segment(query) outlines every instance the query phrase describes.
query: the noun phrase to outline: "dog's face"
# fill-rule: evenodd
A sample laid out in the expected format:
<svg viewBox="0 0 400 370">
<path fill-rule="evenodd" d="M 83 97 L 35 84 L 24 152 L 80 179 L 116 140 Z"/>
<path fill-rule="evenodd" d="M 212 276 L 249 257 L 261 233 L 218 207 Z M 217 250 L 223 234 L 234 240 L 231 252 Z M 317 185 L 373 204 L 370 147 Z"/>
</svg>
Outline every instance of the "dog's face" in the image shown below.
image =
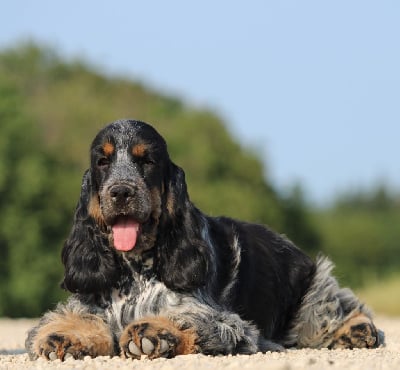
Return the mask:
<svg viewBox="0 0 400 370">
<path fill-rule="evenodd" d="M 124 263 L 134 261 L 135 268 L 141 269 L 145 261 L 152 260 L 145 267 L 170 289 L 182 291 L 190 291 L 204 285 L 208 275 L 209 257 L 207 244 L 196 235 L 201 234 L 203 219 L 190 201 L 187 191 L 184 172 L 170 160 L 164 139 L 147 123 L 129 120 L 122 120 L 111 123 L 98 133 L 91 146 L 91 167 L 83 176 L 80 198 L 76 209 L 72 229 L 62 251 L 62 260 L 65 267 L 65 273 L 62 286 L 71 292 L 88 293 L 106 292 L 118 286 L 125 277 Z M 142 253 L 151 249 L 148 253 Z"/>
<path fill-rule="evenodd" d="M 91 177 L 92 189 L 88 212 L 107 233 L 110 243 L 117 250 L 123 252 L 133 251 L 136 253 L 152 247 L 155 240 L 157 227 L 164 203 L 163 196 L 171 163 L 169 158 L 165 141 L 151 126 L 141 122 L 124 120 L 112 123 L 99 132 L 91 145 Z"/>
</svg>

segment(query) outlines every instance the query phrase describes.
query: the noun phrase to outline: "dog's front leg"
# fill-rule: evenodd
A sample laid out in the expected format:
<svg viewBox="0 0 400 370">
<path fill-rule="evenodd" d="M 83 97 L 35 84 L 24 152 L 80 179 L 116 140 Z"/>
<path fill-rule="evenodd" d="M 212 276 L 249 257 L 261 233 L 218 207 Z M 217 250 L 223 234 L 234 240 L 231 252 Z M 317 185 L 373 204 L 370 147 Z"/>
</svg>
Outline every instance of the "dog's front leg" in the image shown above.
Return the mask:
<svg viewBox="0 0 400 370">
<path fill-rule="evenodd" d="M 77 359 L 81 359 L 86 356 L 92 356 L 90 357 L 113 355 L 115 354 L 114 345 L 114 339 L 109 326 L 99 315 L 95 315 L 67 304 L 68 305 L 59 305 L 55 311 L 48 312 L 42 317 L 38 325 L 29 331 L 26 343 L 26 348 L 31 359 L 33 360 L 40 357 L 50 360 L 64 360 L 70 357 Z"/>
<path fill-rule="evenodd" d="M 264 338 L 253 324 L 240 318 L 238 314 L 209 306 L 205 304 L 199 304 L 195 305 L 191 304 L 176 311 L 171 313 L 171 319 L 179 326 L 193 328 L 197 335 L 197 339 L 196 343 L 199 352 L 208 355 L 249 354 L 253 354 L 260 351 L 264 352 L 269 351 L 279 351 L 284 349 L 278 344 L 269 341 Z"/>
<path fill-rule="evenodd" d="M 185 354 L 200 353 L 211 355 L 242 354 L 252 354 L 258 351 L 281 350 L 283 347 L 263 339 L 257 329 L 249 323 L 243 320 L 236 314 L 225 311 L 219 311 L 208 305 L 197 303 L 176 307 L 156 316 L 145 317 L 134 321 L 126 327 L 120 338 L 120 344 L 121 352 L 124 357 L 139 358 L 146 354 L 149 358 L 164 357 L 172 357 Z"/>
</svg>

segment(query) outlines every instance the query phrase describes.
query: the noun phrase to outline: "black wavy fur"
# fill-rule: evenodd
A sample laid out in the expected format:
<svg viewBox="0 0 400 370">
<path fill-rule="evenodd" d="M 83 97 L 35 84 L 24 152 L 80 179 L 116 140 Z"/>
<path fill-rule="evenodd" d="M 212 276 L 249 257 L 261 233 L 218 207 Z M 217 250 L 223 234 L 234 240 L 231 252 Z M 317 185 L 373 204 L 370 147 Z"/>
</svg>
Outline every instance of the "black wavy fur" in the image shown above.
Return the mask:
<svg viewBox="0 0 400 370">
<path fill-rule="evenodd" d="M 109 327 L 117 344 L 122 330 L 130 323 L 148 315 L 165 315 L 181 329 L 193 328 L 198 336 L 196 351 L 208 354 L 247 353 L 279 349 L 288 344 L 287 337 L 299 338 L 301 334 L 292 332 L 301 319 L 301 307 L 311 286 L 327 284 L 323 278 L 315 282 L 317 265 L 286 238 L 261 225 L 247 223 L 224 217 L 208 217 L 195 207 L 188 197 L 184 172 L 170 160 L 164 139 L 149 125 L 140 121 L 122 120 L 113 123 L 101 130 L 91 145 L 91 168 L 84 174 L 79 202 L 75 212 L 73 227 L 62 251 L 65 274 L 62 287 L 73 294 L 68 303 L 59 306 L 57 313 L 78 309 L 100 315 Z M 133 250 L 125 252 L 117 251 L 113 245 L 112 224 L 121 216 L 128 216 L 140 222 L 140 234 Z M 45 315 L 38 327 L 33 329 L 27 340 L 27 347 L 33 359 L 41 354 L 35 353 L 35 339 L 39 328 L 53 319 Z M 125 196 L 122 200 L 110 194 L 114 186 L 125 186 Z M 319 325 L 316 318 L 310 325 Z M 316 341 L 316 348 L 322 344 Z"/>
</svg>

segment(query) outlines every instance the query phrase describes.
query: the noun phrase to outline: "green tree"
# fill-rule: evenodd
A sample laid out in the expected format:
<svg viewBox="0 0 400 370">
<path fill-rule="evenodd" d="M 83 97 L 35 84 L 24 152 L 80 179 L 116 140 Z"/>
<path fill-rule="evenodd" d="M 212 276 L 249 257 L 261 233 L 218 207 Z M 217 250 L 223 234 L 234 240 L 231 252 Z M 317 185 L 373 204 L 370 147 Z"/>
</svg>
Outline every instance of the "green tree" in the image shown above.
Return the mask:
<svg viewBox="0 0 400 370">
<path fill-rule="evenodd" d="M 346 283 L 356 286 L 362 286 L 369 282 L 389 275 L 399 271 L 400 265 L 400 227 L 400 216 L 399 197 L 391 193 L 385 186 L 381 185 L 368 191 L 362 190 L 350 192 L 339 196 L 330 209 L 317 211 L 314 224 L 319 228 L 325 252 L 336 262 L 338 275 Z"/>
<path fill-rule="evenodd" d="M 291 189 L 288 195 L 282 197 L 282 202 L 284 218 L 284 230 L 287 235 L 292 236 L 292 240 L 303 249 L 314 256 L 323 251 L 322 249 L 321 236 L 315 225 L 310 209 L 305 199 L 304 192 L 300 184 L 295 184 Z"/>
<path fill-rule="evenodd" d="M 60 241 L 60 225 L 65 222 L 65 212 L 58 208 L 59 204 L 53 190 L 56 185 L 57 164 L 43 152 L 43 146 L 32 123 L 22 110 L 24 103 L 18 92 L 5 81 L 0 80 L 0 212 L 2 219 L 0 226 L 0 315 L 16 316 L 37 315 L 42 311 L 44 306 L 49 306 L 54 303 L 56 297 L 61 297 L 57 284 L 61 277 L 58 265 L 58 249 L 55 243 Z"/>
</svg>

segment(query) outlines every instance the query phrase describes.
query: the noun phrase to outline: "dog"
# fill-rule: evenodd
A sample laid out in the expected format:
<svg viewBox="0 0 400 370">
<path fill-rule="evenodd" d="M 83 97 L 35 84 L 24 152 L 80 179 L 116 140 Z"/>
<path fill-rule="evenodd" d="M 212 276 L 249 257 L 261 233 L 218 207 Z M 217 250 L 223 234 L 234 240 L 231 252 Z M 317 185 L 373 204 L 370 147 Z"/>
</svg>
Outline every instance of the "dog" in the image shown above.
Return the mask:
<svg viewBox="0 0 400 370">
<path fill-rule="evenodd" d="M 62 249 L 62 259 L 65 269 L 62 287 L 72 293 L 68 300 L 42 316 L 37 326 L 31 329 L 26 340 L 26 348 L 31 359 L 42 357 L 48 360 L 119 355 L 126 358 L 140 359 L 145 354 L 149 359 L 196 353 L 209 355 L 246 354 L 270 351 L 280 351 L 286 348 L 375 348 L 384 343 L 384 335 L 374 325 L 370 312 L 349 289 L 341 288 L 331 273 L 333 264 L 321 255 L 315 262 L 285 237 L 264 226 L 240 221 L 225 217 L 209 217 L 196 208 L 189 198 L 183 170 L 171 161 L 165 140 L 151 125 L 133 120 L 119 120 L 108 125 L 97 134 L 91 146 L 91 163 L 83 178 L 80 197 L 75 213 L 72 230 Z"/>
</svg>

